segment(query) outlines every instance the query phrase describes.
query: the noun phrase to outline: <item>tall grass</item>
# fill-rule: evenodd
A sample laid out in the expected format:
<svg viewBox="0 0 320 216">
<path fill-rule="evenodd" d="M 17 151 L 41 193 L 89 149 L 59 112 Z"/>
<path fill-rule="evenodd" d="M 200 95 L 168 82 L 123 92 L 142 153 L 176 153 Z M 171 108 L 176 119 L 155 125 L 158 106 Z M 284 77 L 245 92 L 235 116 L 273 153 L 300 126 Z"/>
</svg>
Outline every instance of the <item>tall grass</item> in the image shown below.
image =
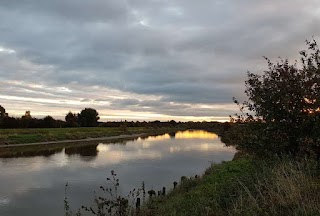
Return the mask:
<svg viewBox="0 0 320 216">
<path fill-rule="evenodd" d="M 240 190 L 240 195 L 233 201 L 233 207 L 228 212 L 229 215 L 297 215 L 320 215 L 320 182 L 317 164 L 315 161 L 305 160 L 300 162 L 286 159 L 273 167 L 271 170 L 265 170 L 270 167 L 263 167 L 264 177 L 257 179 L 253 187 L 248 186 L 245 182 L 239 182 Z"/>
</svg>

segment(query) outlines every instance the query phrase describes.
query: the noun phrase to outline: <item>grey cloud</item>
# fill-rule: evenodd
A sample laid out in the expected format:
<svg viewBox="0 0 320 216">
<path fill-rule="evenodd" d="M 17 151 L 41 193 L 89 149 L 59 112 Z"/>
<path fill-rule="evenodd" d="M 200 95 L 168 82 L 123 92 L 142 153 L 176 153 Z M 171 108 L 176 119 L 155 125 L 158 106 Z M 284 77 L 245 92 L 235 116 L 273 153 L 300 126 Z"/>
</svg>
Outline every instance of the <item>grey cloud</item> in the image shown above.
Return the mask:
<svg viewBox="0 0 320 216">
<path fill-rule="evenodd" d="M 157 99 L 152 100 L 148 100 L 126 99 L 117 99 L 112 102 L 111 107 L 115 109 L 128 109 L 128 107 L 131 111 L 135 111 L 142 112 L 140 111 L 153 112 L 159 112 L 166 115 L 173 116 L 190 116 L 197 117 L 206 116 L 225 117 L 231 114 L 235 114 L 231 110 L 234 109 L 234 106 L 230 106 L 230 103 L 224 104 L 224 108 L 220 107 L 214 108 L 215 109 L 209 108 L 195 108 L 194 105 L 190 104 L 177 103 L 173 103 L 164 99 L 156 100 Z"/>
<path fill-rule="evenodd" d="M 137 99 L 118 99 L 113 101 L 112 100 L 112 104 L 116 106 L 114 107 L 125 107 L 139 104 L 141 102 Z"/>
<path fill-rule="evenodd" d="M 80 100 L 80 102 L 90 102 L 92 100 L 88 99 L 84 99 Z"/>
<path fill-rule="evenodd" d="M 94 101 L 99 102 L 108 102 L 109 100 L 98 98 L 99 99 L 95 99 Z"/>
<path fill-rule="evenodd" d="M 59 0 L 53 1 L 47 0 L 39 1 L 33 0 L 13 1 L 9 0 L 5 0 L 0 4 L 5 8 L 14 11 L 23 12 L 26 14 L 39 14 L 39 16 L 53 16 L 59 19 L 69 19 L 76 22 L 94 22 L 116 20 L 127 20 L 129 12 L 126 1 L 122 0 L 110 0 L 106 1 L 94 0 L 89 1 L 83 0 L 67 0 L 69 1 Z"/>
<path fill-rule="evenodd" d="M 293 0 L 275 1 L 256 1 L 252 0 L 236 1 L 205 0 L 200 3 L 195 1 L 179 1 L 115 0 L 105 1 L 95 0 L 41 1 L 29 0 L 19 1 L 3 0 L 0 7 L 0 47 L 16 50 L 15 54 L 0 53 L 0 74 L 4 85 L 0 87 L 3 94 L 10 96 L 29 96 L 61 100 L 71 100 L 78 101 L 89 98 L 86 102 L 104 106 L 108 106 L 104 102 L 111 102 L 110 107 L 135 111 L 146 110 L 169 115 L 193 115 L 197 116 L 213 114 L 226 115 L 230 110 L 220 111 L 188 107 L 184 104 L 222 104 L 231 103 L 232 97 L 246 99 L 243 93 L 246 70 L 260 73 L 267 67 L 261 56 L 267 56 L 273 59 L 280 56 L 296 59 L 299 50 L 303 49 L 305 39 L 320 35 L 318 25 L 320 18 L 315 9 L 320 6 L 319 2 L 314 0 L 306 1 Z M 18 87 L 8 82 L 13 80 L 46 85 L 49 88 L 38 93 L 29 86 Z M 103 95 L 103 88 L 116 90 L 125 94 L 133 94 L 122 100 L 115 100 Z M 59 86 L 67 87 L 74 91 L 56 93 Z M 149 101 L 141 100 L 142 96 L 156 99 Z M 169 102 L 179 104 L 176 108 Z M 94 90 L 92 86 L 100 87 Z"/>
</svg>

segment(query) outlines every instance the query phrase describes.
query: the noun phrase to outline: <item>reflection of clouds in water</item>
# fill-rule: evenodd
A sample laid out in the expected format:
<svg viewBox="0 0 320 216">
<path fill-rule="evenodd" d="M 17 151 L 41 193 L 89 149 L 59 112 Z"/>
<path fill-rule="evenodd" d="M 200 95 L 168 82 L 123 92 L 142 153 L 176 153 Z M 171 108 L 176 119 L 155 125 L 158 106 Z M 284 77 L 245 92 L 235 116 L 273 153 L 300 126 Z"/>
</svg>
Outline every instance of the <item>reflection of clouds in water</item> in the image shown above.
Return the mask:
<svg viewBox="0 0 320 216">
<path fill-rule="evenodd" d="M 63 152 L 62 154 L 54 155 L 57 157 L 54 157 L 55 161 L 55 164 L 60 167 L 63 167 L 67 165 L 68 163 L 68 159 Z"/>
<path fill-rule="evenodd" d="M 150 141 L 150 142 L 154 141 L 158 141 L 163 140 L 170 139 L 170 138 L 169 134 L 163 134 L 165 135 L 155 136 L 150 136 L 145 139 L 146 141 Z"/>
<path fill-rule="evenodd" d="M 105 152 L 109 151 L 109 150 L 111 146 L 112 145 L 104 144 L 100 144 L 97 146 L 97 150 L 100 154 L 100 152 Z"/>
<path fill-rule="evenodd" d="M 193 130 L 191 131 L 177 132 L 174 140 L 167 134 L 159 136 L 154 136 L 129 142 L 124 146 L 103 144 L 99 144 L 97 148 L 99 152 L 99 157 L 93 162 L 96 167 L 105 165 L 106 164 L 116 164 L 128 161 L 151 159 L 158 159 L 167 157 L 170 154 L 188 152 L 193 151 L 201 153 L 202 152 L 212 152 L 224 154 L 225 153 L 235 153 L 235 148 L 226 147 L 220 140 L 216 134 L 204 131 Z M 185 138 L 189 141 L 184 141 Z"/>
<path fill-rule="evenodd" d="M 174 146 L 170 146 L 169 151 L 171 153 L 172 153 L 187 151 L 185 152 L 189 151 L 208 152 L 222 153 L 227 153 L 227 152 L 231 153 L 235 153 L 237 151 L 233 148 L 224 146 L 225 145 L 216 145 L 208 143 L 202 143 L 204 144 L 196 145 L 186 145 Z"/>
<path fill-rule="evenodd" d="M 145 148 L 150 148 L 151 144 L 148 142 L 143 142 L 142 146 L 145 150 Z"/>
<path fill-rule="evenodd" d="M 176 133 L 175 134 L 174 136 L 170 136 L 170 134 L 166 134 L 159 136 L 151 136 L 146 138 L 145 140 L 148 141 L 152 142 L 153 141 L 158 141 L 170 139 L 174 137 L 176 139 L 217 139 L 218 137 L 218 135 L 217 134 L 205 131 L 197 130 L 189 130 L 187 131 L 180 131 Z M 139 138 L 138 141 L 139 141 L 143 140 Z"/>
<path fill-rule="evenodd" d="M 0 197 L 0 207 L 3 206 L 7 205 L 10 201 L 9 199 L 4 197 Z"/>
<path fill-rule="evenodd" d="M 200 151 L 209 151 L 210 147 L 208 143 L 203 143 L 205 144 L 202 144 L 198 147 L 202 150 Z M 214 150 L 216 149 L 215 147 Z"/>
<path fill-rule="evenodd" d="M 170 152 L 172 153 L 176 152 L 180 150 L 180 147 L 176 146 L 171 146 L 169 149 Z"/>
<path fill-rule="evenodd" d="M 176 133 L 175 138 L 178 139 L 195 139 L 193 138 L 202 139 L 216 139 L 219 137 L 216 134 L 205 131 L 195 130 L 187 130 L 189 131 L 178 132 Z"/>
<path fill-rule="evenodd" d="M 8 175 L 20 174 L 25 173 L 36 172 L 49 169 L 52 168 L 59 167 L 63 167 L 67 165 L 68 163 L 68 159 L 64 152 L 60 152 L 55 154 L 48 157 L 39 156 L 24 158 L 12 158 L 6 159 L 6 162 L 0 164 L 1 169 L 4 174 L 4 172 Z"/>
<path fill-rule="evenodd" d="M 226 147 L 226 146 L 222 144 L 218 144 L 202 143 L 204 144 L 196 145 L 186 145 L 174 146 L 170 146 L 169 150 L 170 152 L 171 153 L 187 151 L 191 151 L 206 152 L 226 153 L 228 152 L 233 153 L 237 152 L 236 151 L 234 148 L 230 147 Z"/>
<path fill-rule="evenodd" d="M 112 165 L 127 161 L 139 160 L 144 159 L 159 159 L 162 157 L 162 153 L 158 151 L 145 148 L 142 149 L 138 148 L 128 151 L 123 148 L 117 148 L 117 146 L 105 146 L 105 144 L 99 144 L 98 147 L 99 153 L 99 157 L 93 162 L 95 167 L 107 165 Z"/>
</svg>

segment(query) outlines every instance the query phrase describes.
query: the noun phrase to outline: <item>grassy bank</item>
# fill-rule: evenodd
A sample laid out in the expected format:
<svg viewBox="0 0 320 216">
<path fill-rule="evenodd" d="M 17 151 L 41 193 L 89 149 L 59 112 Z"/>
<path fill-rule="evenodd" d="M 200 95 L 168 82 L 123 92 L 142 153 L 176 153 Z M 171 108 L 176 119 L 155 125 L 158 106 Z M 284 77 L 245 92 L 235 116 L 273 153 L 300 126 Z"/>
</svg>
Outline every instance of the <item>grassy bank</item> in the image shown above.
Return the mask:
<svg viewBox="0 0 320 216">
<path fill-rule="evenodd" d="M 23 143 L 38 142 L 58 140 L 67 140 L 62 138 L 67 136 L 59 136 L 63 133 L 68 134 L 66 135 L 72 139 L 80 139 L 96 137 L 108 137 L 126 134 L 139 134 L 144 133 L 143 137 L 146 137 L 156 135 L 160 135 L 166 133 L 175 132 L 182 129 L 180 128 L 160 128 L 156 129 L 152 128 L 129 128 L 128 131 L 122 131 L 117 128 L 69 128 L 65 131 L 59 128 L 60 129 L 36 129 L 20 130 L 22 129 L 14 130 L 7 130 L 6 135 L 10 138 L 8 135 L 14 131 L 18 132 L 16 136 L 22 137 L 27 136 L 33 133 L 40 133 L 42 138 L 43 139 L 34 139 L 23 142 Z M 102 141 L 86 141 L 80 142 L 59 143 L 47 145 L 36 145 L 18 146 L 14 146 L 15 143 L 10 143 L 11 147 L 9 148 L 4 147 L 0 148 L 0 158 L 19 157 L 40 156 L 48 156 L 61 151 L 65 148 L 65 149 L 72 148 L 84 148 L 96 145 Z M 128 141 L 136 139 L 138 137 L 129 137 L 127 138 L 119 138 L 104 140 L 103 139 L 103 143 L 119 143 Z M 46 136 L 46 134 L 56 134 L 56 138 L 49 140 L 45 138 L 52 137 L 53 136 Z M 72 132 L 76 134 L 76 135 L 69 136 L 67 135 Z M 94 131 L 97 130 L 98 132 Z"/>
<path fill-rule="evenodd" d="M 146 133 L 150 134 L 154 133 L 169 132 L 173 130 L 178 130 L 175 128 L 156 128 L 132 127 L 124 128 L 118 127 L 110 128 L 102 127 L 98 127 L 84 128 L 81 127 L 77 128 L 56 128 L 34 129 L 0 129 L 0 144 L 8 144 L 8 145 L 24 143 L 31 143 L 52 141 L 73 140 L 91 138 L 106 137 L 122 135 L 127 134 L 137 134 Z"/>
<path fill-rule="evenodd" d="M 91 142 L 62 143 L 46 145 L 37 145 L 19 146 L 15 146 L 8 148 L 0 148 L 0 158 L 6 158 L 23 157 L 44 156 L 49 156 L 62 151 L 65 149 L 67 150 L 72 148 L 76 148 L 80 150 L 92 147 L 93 146 L 97 146 L 99 142 L 100 141 L 89 141 Z M 130 140 L 129 139 L 108 140 L 103 142 L 103 143 L 124 142 L 126 141 L 124 140 Z M 133 138 L 130 139 L 131 140 L 133 140 Z"/>
<path fill-rule="evenodd" d="M 320 215 L 320 189 L 319 170 L 315 162 L 309 161 L 296 162 L 292 160 L 279 160 L 271 162 L 248 159 L 241 159 L 212 165 L 201 178 L 197 178 L 185 179 L 181 181 L 179 186 L 164 197 L 158 197 L 147 203 L 143 211 L 143 215 L 168 215 L 172 216 L 181 215 L 269 215 Z"/>
</svg>

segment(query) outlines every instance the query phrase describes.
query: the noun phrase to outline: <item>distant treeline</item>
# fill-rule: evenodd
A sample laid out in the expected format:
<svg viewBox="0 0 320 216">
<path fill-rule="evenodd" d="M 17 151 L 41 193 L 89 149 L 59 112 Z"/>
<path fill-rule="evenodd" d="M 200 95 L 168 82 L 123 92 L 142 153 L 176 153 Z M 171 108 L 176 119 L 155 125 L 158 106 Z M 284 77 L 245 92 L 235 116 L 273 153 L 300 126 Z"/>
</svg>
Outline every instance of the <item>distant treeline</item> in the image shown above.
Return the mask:
<svg viewBox="0 0 320 216">
<path fill-rule="evenodd" d="M 229 123 L 207 122 L 177 122 L 173 120 L 169 121 L 161 121 L 157 120 L 153 121 L 117 121 L 99 122 L 99 116 L 98 112 L 94 109 L 90 108 L 85 108 L 79 113 L 74 113 L 70 112 L 65 115 L 65 121 L 55 119 L 51 116 L 47 116 L 41 119 L 32 117 L 30 111 L 26 111 L 25 115 L 21 117 L 11 117 L 5 110 L 1 105 L 0 107 L 0 128 L 51 128 L 74 127 L 125 127 L 179 127 L 197 129 L 208 129 L 210 128 L 214 130 L 220 129 L 222 128 L 218 126 L 224 125 L 224 127 L 229 127 Z"/>
</svg>

